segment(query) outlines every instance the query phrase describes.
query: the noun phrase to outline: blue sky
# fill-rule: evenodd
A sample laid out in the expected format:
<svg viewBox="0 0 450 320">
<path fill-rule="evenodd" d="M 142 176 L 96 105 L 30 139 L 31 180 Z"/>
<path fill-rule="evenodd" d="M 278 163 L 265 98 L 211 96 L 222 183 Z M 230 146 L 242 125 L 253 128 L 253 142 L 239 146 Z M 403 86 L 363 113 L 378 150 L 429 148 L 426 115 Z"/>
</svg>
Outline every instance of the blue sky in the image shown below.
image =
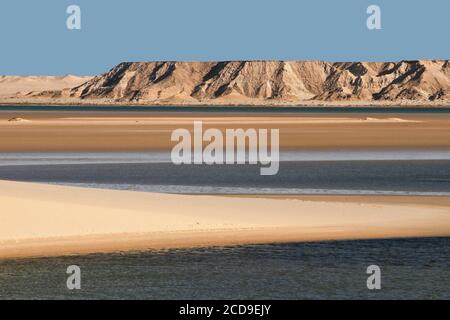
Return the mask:
<svg viewBox="0 0 450 320">
<path fill-rule="evenodd" d="M 288 59 L 292 60 L 315 59 L 334 61 L 350 61 L 355 60 L 374 61 L 410 59 L 449 59 L 450 1 L 446 0 L 417 1 L 413 0 L 272 0 L 130 0 L 124 1 L 92 0 L 2 0 L 0 14 L 0 75 L 56 75 L 71 74 L 89 75 L 105 72 L 121 61 L 183 60 Z M 382 30 L 369 31 L 366 26 L 366 8 L 372 4 L 380 5 L 382 15 Z M 71 30 L 66 29 L 66 8 L 72 4 L 80 5 L 82 15 L 82 30 Z"/>
</svg>

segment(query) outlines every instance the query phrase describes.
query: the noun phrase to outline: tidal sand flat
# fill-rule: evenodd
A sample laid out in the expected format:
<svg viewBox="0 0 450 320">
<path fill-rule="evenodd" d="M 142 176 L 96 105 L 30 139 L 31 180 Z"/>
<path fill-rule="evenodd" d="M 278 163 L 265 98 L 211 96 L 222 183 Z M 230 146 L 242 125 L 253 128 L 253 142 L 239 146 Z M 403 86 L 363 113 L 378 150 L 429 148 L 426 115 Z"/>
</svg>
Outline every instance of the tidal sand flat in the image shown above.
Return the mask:
<svg viewBox="0 0 450 320">
<path fill-rule="evenodd" d="M 121 112 L 103 112 L 67 111 L 39 112 L 22 110 L 18 107 L 13 111 L 0 111 L 0 152 L 89 151 L 123 151 L 166 150 L 172 148 L 171 134 L 174 129 L 183 128 L 193 131 L 193 120 L 202 120 L 204 128 L 216 128 L 220 130 L 242 128 L 278 128 L 280 132 L 280 149 L 375 149 L 450 149 L 450 113 L 444 113 L 409 113 L 394 113 L 384 114 L 367 112 L 363 113 L 282 113 L 278 114 L 257 112 L 240 114 L 232 113 L 188 112 L 175 114 L 166 112 Z M 9 121 L 18 118 L 23 121 Z"/>
<path fill-rule="evenodd" d="M 274 243 L 325 240 L 408 237 L 450 236 L 450 209 L 445 202 L 440 205 L 393 203 L 373 203 L 361 201 L 351 202 L 340 202 L 335 199 L 326 199 L 311 201 L 304 199 L 237 198 L 202 195 L 178 195 L 110 190 L 91 189 L 20 182 L 0 181 L 0 200 L 4 205 L 0 215 L 0 257 L 47 256 L 130 250 L 142 250 L 241 244 Z"/>
</svg>

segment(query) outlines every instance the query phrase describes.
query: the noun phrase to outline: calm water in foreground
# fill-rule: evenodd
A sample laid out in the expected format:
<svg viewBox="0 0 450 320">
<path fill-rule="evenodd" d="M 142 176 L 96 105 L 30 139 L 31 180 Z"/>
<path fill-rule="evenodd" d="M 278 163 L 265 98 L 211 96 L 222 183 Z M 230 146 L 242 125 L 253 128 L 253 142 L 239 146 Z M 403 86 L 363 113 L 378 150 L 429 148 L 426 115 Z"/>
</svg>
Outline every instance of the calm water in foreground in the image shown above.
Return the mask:
<svg viewBox="0 0 450 320">
<path fill-rule="evenodd" d="M 60 299 L 64 298 L 85 299 L 282 299 L 450 299 L 450 237 L 421 239 L 373 240 L 231 247 L 118 254 L 102 254 L 66 257 L 11 260 L 0 260 L 0 299 Z M 74 264 L 80 266 L 82 274 L 82 290 L 70 292 L 66 287 L 66 267 Z M 366 283 L 367 277 L 366 268 L 374 263 L 381 268 L 381 290 L 373 291 L 367 289 Z"/>
</svg>

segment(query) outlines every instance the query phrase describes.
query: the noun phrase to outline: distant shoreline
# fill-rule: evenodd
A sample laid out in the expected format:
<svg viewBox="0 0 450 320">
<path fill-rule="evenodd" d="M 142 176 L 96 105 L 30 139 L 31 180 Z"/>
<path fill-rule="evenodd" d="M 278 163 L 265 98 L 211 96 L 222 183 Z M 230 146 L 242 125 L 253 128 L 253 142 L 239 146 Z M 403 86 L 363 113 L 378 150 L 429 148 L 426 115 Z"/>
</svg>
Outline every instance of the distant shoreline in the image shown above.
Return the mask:
<svg viewBox="0 0 450 320">
<path fill-rule="evenodd" d="M 2 103 L 0 100 L 0 112 L 11 111 L 100 111 L 115 111 L 117 110 L 127 112 L 139 111 L 184 112 L 253 112 L 286 113 L 295 112 L 304 113 L 313 112 L 335 113 L 356 112 L 379 113 L 413 112 L 428 113 L 450 113 L 450 105 L 403 105 L 394 104 L 390 106 L 360 104 L 362 105 L 334 105 L 330 104 L 326 106 L 316 105 L 210 105 L 206 104 L 200 105 L 173 105 L 175 104 L 159 105 L 125 104 L 63 104 L 54 103 L 44 104 L 26 103 L 22 104 L 12 103 Z"/>
<path fill-rule="evenodd" d="M 216 103 L 209 101 L 202 103 L 198 102 L 194 103 L 160 103 L 154 104 L 106 101 L 105 102 L 97 101 L 85 101 L 77 99 L 76 101 L 66 102 L 54 101 L 50 100 L 46 101 L 40 100 L 39 102 L 33 101 L 18 102 L 17 99 L 5 100 L 0 98 L 0 109 L 5 106 L 13 106 L 18 107 L 22 106 L 35 107 L 49 106 L 62 107 L 70 107 L 74 106 L 85 107 L 144 107 L 149 109 L 157 107 L 184 107 L 207 108 L 215 107 L 224 109 L 228 107 L 251 108 L 305 108 L 375 108 L 427 108 L 431 109 L 438 108 L 446 108 L 450 109 L 450 102 L 440 101 L 436 102 L 424 101 L 405 101 L 401 102 L 397 101 L 383 101 L 379 102 L 369 101 L 318 101 L 314 100 L 309 102 L 297 103 L 270 103 L 258 101 L 252 104 L 246 103 Z"/>
</svg>

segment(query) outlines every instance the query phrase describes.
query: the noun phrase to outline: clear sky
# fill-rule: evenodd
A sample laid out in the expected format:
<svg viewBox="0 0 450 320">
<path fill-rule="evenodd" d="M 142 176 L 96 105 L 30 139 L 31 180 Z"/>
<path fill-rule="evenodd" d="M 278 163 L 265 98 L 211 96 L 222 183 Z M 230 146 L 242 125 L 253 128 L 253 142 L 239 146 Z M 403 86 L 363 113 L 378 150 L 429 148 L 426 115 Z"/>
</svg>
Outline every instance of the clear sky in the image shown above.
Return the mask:
<svg viewBox="0 0 450 320">
<path fill-rule="evenodd" d="M 122 61 L 179 60 L 287 59 L 293 60 L 318 59 L 331 61 L 425 59 L 450 59 L 450 0 L 444 0 L 219 0 L 38 0 L 0 0 L 0 75 L 56 75 L 71 74 L 90 75 L 104 72 Z M 366 26 L 367 6 L 377 4 L 381 9 L 382 29 L 370 31 Z M 67 7 L 73 3 L 81 7 L 81 30 L 68 30 L 66 26 Z"/>
</svg>

